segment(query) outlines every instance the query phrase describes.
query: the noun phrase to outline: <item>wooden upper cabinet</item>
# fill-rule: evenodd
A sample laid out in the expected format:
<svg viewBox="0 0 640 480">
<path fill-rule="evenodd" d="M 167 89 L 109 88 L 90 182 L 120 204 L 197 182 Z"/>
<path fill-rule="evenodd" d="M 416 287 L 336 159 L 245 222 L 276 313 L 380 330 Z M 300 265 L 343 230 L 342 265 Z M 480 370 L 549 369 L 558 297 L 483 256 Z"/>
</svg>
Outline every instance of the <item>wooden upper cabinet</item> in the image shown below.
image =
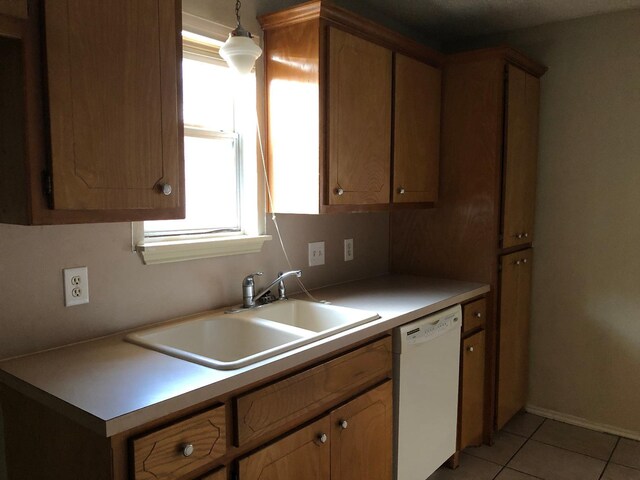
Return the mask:
<svg viewBox="0 0 640 480">
<path fill-rule="evenodd" d="M 182 130 L 179 122 L 181 105 L 180 78 L 180 3 L 172 0 L 114 0 L 109 2 L 80 0 L 45 0 L 46 57 L 53 204 L 55 210 L 121 211 L 132 210 L 146 211 L 145 219 L 184 216 L 184 182 L 183 175 Z"/>
<path fill-rule="evenodd" d="M 507 78 L 505 136 L 502 247 L 507 248 L 533 242 L 533 232 L 538 146 L 540 82 L 538 78 L 509 63 L 507 70 Z"/>
<path fill-rule="evenodd" d="M 437 172 L 428 174 L 439 145 L 431 140 L 439 138 L 439 81 L 437 70 L 443 59 L 441 54 L 326 1 L 312 1 L 258 18 L 265 37 L 265 73 L 267 101 L 267 129 L 268 173 L 274 212 L 314 214 L 333 212 L 388 210 L 392 199 L 391 175 L 403 180 L 413 193 L 404 197 L 401 202 L 432 202 L 437 190 Z M 392 148 L 394 102 L 400 102 L 395 114 L 399 121 L 395 131 L 400 141 L 395 153 Z M 401 91 L 394 93 L 394 56 L 401 59 L 397 77 L 401 82 Z M 398 172 L 393 171 L 393 154 L 399 157 Z M 438 99 L 438 106 L 433 103 L 432 95 Z"/>
<path fill-rule="evenodd" d="M 14 17 L 25 19 L 28 18 L 28 4 L 27 0 L 0 0 L 0 15 L 4 15 Z"/>
<path fill-rule="evenodd" d="M 392 381 L 387 382 L 372 390 L 359 396 L 331 413 L 332 432 L 331 437 L 331 480 L 365 479 L 370 480 L 389 480 L 393 479 L 392 466 L 393 447 L 392 443 L 393 433 L 393 404 Z"/>
<path fill-rule="evenodd" d="M 499 342 L 497 389 L 497 404 L 496 425 L 499 430 L 526 404 L 528 391 L 529 345 L 529 326 L 531 298 L 532 249 L 527 249 L 500 257 L 501 268 L 500 283 L 501 299 L 499 309 L 499 328 L 498 332 Z"/>
<path fill-rule="evenodd" d="M 328 102 L 329 172 L 328 193 L 329 203 L 333 205 L 356 204 L 383 204 L 389 202 L 390 171 L 389 166 L 391 133 L 392 51 L 335 28 L 329 28 L 329 63 Z"/>
<path fill-rule="evenodd" d="M 393 175 L 393 190 L 392 199 L 394 203 L 435 202 L 438 197 L 440 146 L 441 75 L 441 70 L 432 66 L 397 53 L 395 61 L 395 107 L 394 130 Z"/>
</svg>

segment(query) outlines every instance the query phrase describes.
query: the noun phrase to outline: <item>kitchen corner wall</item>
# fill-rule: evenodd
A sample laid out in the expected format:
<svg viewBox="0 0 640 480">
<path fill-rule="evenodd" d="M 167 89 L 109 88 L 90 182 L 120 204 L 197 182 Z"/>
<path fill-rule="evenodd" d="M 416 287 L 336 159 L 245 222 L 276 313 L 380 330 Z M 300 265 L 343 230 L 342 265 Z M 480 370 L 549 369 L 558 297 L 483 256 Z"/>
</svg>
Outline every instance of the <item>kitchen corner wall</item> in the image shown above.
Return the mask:
<svg viewBox="0 0 640 480">
<path fill-rule="evenodd" d="M 137 254 L 131 251 L 131 225 L 127 223 L 84 225 L 31 227 L 0 225 L 0 277 L 2 281 L 0 292 L 0 359 L 96 337 L 139 326 L 197 312 L 239 303 L 241 299 L 241 281 L 246 274 L 263 271 L 265 276 L 257 280 L 258 288 L 275 277 L 277 271 L 289 269 L 269 218 L 266 230 L 275 238 L 266 243 L 261 253 L 157 265 L 143 265 Z M 304 282 L 308 289 L 386 273 L 388 266 L 388 213 L 383 213 L 314 216 L 278 215 L 278 223 L 293 267 L 302 269 Z M 87 265 L 89 274 L 90 304 L 64 307 L 62 268 Z M 324 241 L 326 261 L 324 266 L 308 267 L 307 242 Z M 353 238 L 355 258 L 349 262 L 343 261 L 343 242 L 344 238 Z M 286 280 L 289 292 L 300 291 L 295 279 Z"/>
<path fill-rule="evenodd" d="M 239 303 L 241 299 L 241 282 L 244 276 L 255 271 L 264 271 L 264 277 L 258 280 L 258 288 L 274 277 L 277 271 L 288 268 L 269 217 L 266 231 L 275 237 L 266 243 L 261 253 L 147 266 L 131 250 L 131 227 L 129 223 L 31 227 L 0 225 L 0 359 L 67 344 L 197 312 Z M 386 273 L 388 268 L 389 213 L 317 215 L 278 215 L 279 224 L 293 268 L 301 268 L 306 288 L 312 288 Z M 62 268 L 87 265 L 89 274 L 90 304 L 64 307 Z M 234 3 L 227 0 L 183 0 L 184 11 L 235 27 Z M 307 267 L 307 242 L 325 241 L 325 266 Z M 243 25 L 255 33 L 261 34 L 256 18 L 256 0 L 243 0 L 241 12 Z M 349 262 L 343 262 L 343 241 L 353 237 L 355 258 Z M 270 0 L 260 4 L 267 11 L 279 8 L 278 0 Z M 291 278 L 287 283 L 291 292 L 300 290 Z M 258 64 L 258 87 L 262 91 L 261 68 Z"/>
<path fill-rule="evenodd" d="M 640 438 L 640 257 L 638 250 L 640 226 L 640 9 L 523 30 L 470 42 L 476 47 L 508 43 L 549 67 L 541 83 L 541 118 L 531 332 L 530 405 L 568 418 Z"/>
</svg>

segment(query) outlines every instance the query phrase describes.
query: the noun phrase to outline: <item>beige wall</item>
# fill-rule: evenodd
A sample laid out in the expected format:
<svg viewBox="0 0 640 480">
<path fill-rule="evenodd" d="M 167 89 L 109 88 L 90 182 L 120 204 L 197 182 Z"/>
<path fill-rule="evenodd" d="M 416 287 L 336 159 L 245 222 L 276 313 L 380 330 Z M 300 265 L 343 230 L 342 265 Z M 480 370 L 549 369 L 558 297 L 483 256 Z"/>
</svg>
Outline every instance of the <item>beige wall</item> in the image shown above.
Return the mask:
<svg viewBox="0 0 640 480">
<path fill-rule="evenodd" d="M 530 404 L 539 407 L 628 431 L 640 437 L 640 257 L 637 250 L 640 233 L 640 10 L 560 23 L 512 33 L 502 38 L 548 66 L 549 70 L 542 80 L 541 119 L 531 337 Z"/>
<path fill-rule="evenodd" d="M 241 280 L 246 274 L 260 270 L 270 279 L 287 266 L 269 219 L 267 223 L 268 233 L 274 234 L 274 240 L 266 243 L 262 253 L 151 266 L 145 266 L 131 249 L 130 223 L 33 227 L 0 225 L 0 359 L 74 342 L 178 316 L 241 302 Z M 294 268 L 302 268 L 304 281 L 308 288 L 386 273 L 388 268 L 388 213 L 312 216 L 279 216 L 279 224 Z M 90 304 L 67 308 L 63 305 L 62 268 L 87 265 L 89 273 Z M 235 25 L 234 2 L 215 0 L 184 0 L 185 10 L 231 26 Z M 326 241 L 326 265 L 311 268 L 307 266 L 307 242 Z M 258 33 L 254 0 L 243 0 L 242 5 L 243 26 Z M 344 238 L 354 238 L 355 260 L 343 262 L 343 242 Z M 298 290 L 294 280 L 289 280 L 290 291 Z"/>
</svg>

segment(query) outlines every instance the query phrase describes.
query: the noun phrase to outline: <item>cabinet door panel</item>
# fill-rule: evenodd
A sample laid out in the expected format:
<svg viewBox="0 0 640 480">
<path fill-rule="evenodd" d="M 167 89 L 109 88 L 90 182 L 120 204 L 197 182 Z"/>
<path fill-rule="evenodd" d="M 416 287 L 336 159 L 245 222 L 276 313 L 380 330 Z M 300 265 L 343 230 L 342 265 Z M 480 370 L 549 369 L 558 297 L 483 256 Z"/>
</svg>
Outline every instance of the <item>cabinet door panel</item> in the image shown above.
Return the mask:
<svg viewBox="0 0 640 480">
<path fill-rule="evenodd" d="M 396 53 L 395 74 L 395 99 L 393 177 L 393 202 L 399 203 L 416 202 L 435 202 L 438 197 L 440 140 L 441 73 L 439 69 Z"/>
<path fill-rule="evenodd" d="M 331 443 L 331 480 L 365 479 L 370 480 L 390 480 L 392 476 L 392 430 L 393 426 L 392 391 L 392 382 L 388 381 L 380 386 L 360 396 L 331 413 L 332 430 Z"/>
<path fill-rule="evenodd" d="M 45 4 L 46 46 L 50 111 L 51 158 L 53 175 L 54 205 L 56 209 L 86 210 L 174 208 L 180 206 L 181 180 L 181 141 L 178 122 L 179 96 L 176 3 L 172 0 L 142 0 L 134 2 L 119 0 L 104 2 L 80 0 L 47 0 Z M 171 195 L 160 194 L 158 186 L 164 182 L 172 186 Z"/>
<path fill-rule="evenodd" d="M 329 28 L 329 83 L 328 87 L 329 149 L 329 173 L 328 192 L 329 204 L 377 204 L 389 202 L 390 165 L 392 54 L 389 50 L 334 28 Z"/>
<path fill-rule="evenodd" d="M 325 417 L 298 431 L 293 433 L 239 461 L 239 480 L 292 480 L 296 479 L 313 480 L 330 480 L 330 448 L 329 443 L 330 427 L 329 418 Z M 327 435 L 325 443 L 321 443 L 319 439 L 322 434 Z"/>
<path fill-rule="evenodd" d="M 501 257 L 500 295 L 498 389 L 496 424 L 498 429 L 502 428 L 512 416 L 525 406 L 527 398 L 528 388 L 529 329 L 531 290 L 532 248 L 507 255 Z"/>
<path fill-rule="evenodd" d="M 503 248 L 529 243 L 533 241 L 533 231 L 536 177 L 536 167 L 538 152 L 539 94 L 539 79 L 514 66 L 508 65 L 508 76 L 504 178 L 502 244 Z"/>
<path fill-rule="evenodd" d="M 462 363 L 460 423 L 461 427 L 458 451 L 470 445 L 478 445 L 482 443 L 484 412 L 485 332 L 481 331 L 464 340 L 462 346 Z"/>
<path fill-rule="evenodd" d="M 28 18 L 28 4 L 27 0 L 0 0 L 0 15 L 4 15 L 26 19 Z"/>
</svg>

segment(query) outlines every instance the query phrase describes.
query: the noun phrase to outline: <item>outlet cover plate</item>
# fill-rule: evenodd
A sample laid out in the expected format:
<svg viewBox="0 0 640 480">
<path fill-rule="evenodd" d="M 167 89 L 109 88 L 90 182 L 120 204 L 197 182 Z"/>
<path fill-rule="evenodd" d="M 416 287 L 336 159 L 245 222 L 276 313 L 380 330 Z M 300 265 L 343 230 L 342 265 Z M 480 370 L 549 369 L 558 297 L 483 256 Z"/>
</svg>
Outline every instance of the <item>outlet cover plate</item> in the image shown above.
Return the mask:
<svg viewBox="0 0 640 480">
<path fill-rule="evenodd" d="M 308 243 L 308 248 L 309 266 L 317 266 L 325 264 L 325 243 L 323 242 Z"/>
<path fill-rule="evenodd" d="M 344 261 L 352 261 L 354 258 L 353 239 L 345 239 L 344 242 Z"/>
<path fill-rule="evenodd" d="M 65 303 L 66 307 L 89 303 L 88 267 L 77 267 L 75 268 L 63 269 Z"/>
</svg>

